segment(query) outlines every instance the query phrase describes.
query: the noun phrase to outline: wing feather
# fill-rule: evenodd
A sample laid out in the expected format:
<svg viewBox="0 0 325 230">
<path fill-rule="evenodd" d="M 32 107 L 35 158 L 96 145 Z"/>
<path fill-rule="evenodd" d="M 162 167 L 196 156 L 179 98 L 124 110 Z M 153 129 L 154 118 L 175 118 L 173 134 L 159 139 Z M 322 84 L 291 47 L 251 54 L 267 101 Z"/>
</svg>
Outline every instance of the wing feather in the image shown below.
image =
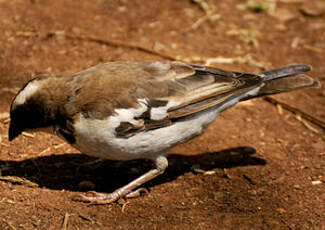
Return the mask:
<svg viewBox="0 0 325 230">
<path fill-rule="evenodd" d="M 146 112 L 138 118 L 144 120 L 138 124 L 142 125 L 135 127 L 131 124 L 127 124 L 120 125 L 116 131 L 119 137 L 127 137 L 138 132 L 159 128 L 171 125 L 176 120 L 182 119 L 223 103 L 239 94 L 245 93 L 254 88 L 259 86 L 262 82 L 261 77 L 256 75 L 231 72 L 226 71 L 210 67 L 195 65 L 190 65 L 178 62 L 156 62 L 148 65 L 143 68 L 152 74 L 150 81 L 159 82 L 158 88 L 167 88 L 165 94 L 160 97 L 147 98 L 147 104 L 148 108 Z M 161 109 L 161 113 L 165 112 L 165 116 L 158 116 L 162 119 L 153 119 L 151 112 Z M 147 83 L 144 82 L 143 88 L 147 88 Z"/>
</svg>

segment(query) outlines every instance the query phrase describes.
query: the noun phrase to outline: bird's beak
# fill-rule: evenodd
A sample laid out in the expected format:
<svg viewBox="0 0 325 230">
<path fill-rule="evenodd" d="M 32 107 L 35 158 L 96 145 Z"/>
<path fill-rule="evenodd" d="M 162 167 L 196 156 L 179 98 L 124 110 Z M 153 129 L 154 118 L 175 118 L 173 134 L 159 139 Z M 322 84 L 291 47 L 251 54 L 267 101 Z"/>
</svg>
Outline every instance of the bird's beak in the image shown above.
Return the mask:
<svg viewBox="0 0 325 230">
<path fill-rule="evenodd" d="M 11 122 L 9 128 L 9 136 L 8 134 L 9 141 L 12 141 L 13 140 L 22 133 L 22 129 L 18 128 L 20 127 L 16 125 Z"/>
</svg>

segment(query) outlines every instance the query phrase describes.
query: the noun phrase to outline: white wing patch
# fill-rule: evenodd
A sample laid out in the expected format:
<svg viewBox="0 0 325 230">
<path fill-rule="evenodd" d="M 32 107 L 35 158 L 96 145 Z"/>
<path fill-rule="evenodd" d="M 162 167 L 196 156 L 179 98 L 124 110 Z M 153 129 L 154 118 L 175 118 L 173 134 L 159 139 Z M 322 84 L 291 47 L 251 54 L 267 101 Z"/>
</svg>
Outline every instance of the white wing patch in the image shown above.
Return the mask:
<svg viewBox="0 0 325 230">
<path fill-rule="evenodd" d="M 135 119 L 135 118 L 139 117 L 146 112 L 149 108 L 147 99 L 138 99 L 138 104 L 139 102 L 140 107 L 136 108 L 124 109 L 115 109 L 116 114 L 118 115 L 111 116 L 110 119 L 115 128 L 117 128 L 122 122 L 126 122 L 130 123 L 136 126 L 140 124 L 138 123 L 143 121 L 139 120 Z M 180 104 L 180 102 L 176 101 L 169 101 L 166 106 L 154 107 L 153 106 L 150 110 L 150 119 L 155 120 L 161 120 L 165 119 L 168 115 L 168 109 L 172 107 L 176 106 Z"/>
<path fill-rule="evenodd" d="M 155 120 L 161 120 L 167 117 L 167 110 L 168 110 L 167 106 L 163 106 L 161 107 L 155 107 L 151 109 L 150 114 L 150 119 Z"/>
<path fill-rule="evenodd" d="M 117 115 L 112 116 L 109 118 L 112 125 L 114 129 L 118 127 L 122 122 L 128 122 L 136 126 L 137 125 L 142 121 L 134 119 L 140 116 L 148 110 L 147 103 L 146 99 L 139 99 L 136 101 L 138 101 L 140 106 L 139 108 L 121 109 L 115 109 L 115 113 L 116 111 Z"/>
<path fill-rule="evenodd" d="M 151 109 L 150 114 L 150 119 L 155 120 L 161 120 L 167 117 L 168 113 L 167 111 L 172 107 L 178 106 L 180 103 L 180 102 L 173 100 L 171 101 L 169 101 L 166 106 L 155 107 Z"/>
</svg>

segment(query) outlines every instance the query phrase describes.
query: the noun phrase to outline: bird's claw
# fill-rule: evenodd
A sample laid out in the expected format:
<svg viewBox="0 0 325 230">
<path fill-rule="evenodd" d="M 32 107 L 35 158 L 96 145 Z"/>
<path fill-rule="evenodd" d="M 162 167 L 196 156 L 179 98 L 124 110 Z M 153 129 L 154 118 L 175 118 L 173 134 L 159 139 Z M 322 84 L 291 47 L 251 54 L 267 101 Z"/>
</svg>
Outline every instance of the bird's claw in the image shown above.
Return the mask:
<svg viewBox="0 0 325 230">
<path fill-rule="evenodd" d="M 90 191 L 86 193 L 88 194 L 83 194 L 79 193 L 74 195 L 72 198 L 75 201 L 79 201 L 88 203 L 93 204 L 107 204 L 112 203 L 121 198 L 124 198 L 116 191 L 112 193 L 101 193 L 93 191 Z M 123 196 L 126 198 L 135 198 L 141 196 L 141 193 L 148 193 L 148 190 L 144 188 L 140 188 Z"/>
<path fill-rule="evenodd" d="M 136 190 L 131 192 L 124 197 L 127 198 L 133 198 L 140 197 L 142 193 L 146 193 L 146 194 L 150 192 L 146 189 L 144 188 L 138 188 L 140 189 L 136 189 Z"/>
<path fill-rule="evenodd" d="M 112 203 L 120 198 L 118 194 L 116 192 L 110 193 L 99 193 L 94 191 L 90 191 L 86 193 L 88 194 L 81 194 L 79 193 L 74 195 L 72 198 L 75 201 L 79 201 L 88 203 L 93 204 L 107 204 Z"/>
</svg>

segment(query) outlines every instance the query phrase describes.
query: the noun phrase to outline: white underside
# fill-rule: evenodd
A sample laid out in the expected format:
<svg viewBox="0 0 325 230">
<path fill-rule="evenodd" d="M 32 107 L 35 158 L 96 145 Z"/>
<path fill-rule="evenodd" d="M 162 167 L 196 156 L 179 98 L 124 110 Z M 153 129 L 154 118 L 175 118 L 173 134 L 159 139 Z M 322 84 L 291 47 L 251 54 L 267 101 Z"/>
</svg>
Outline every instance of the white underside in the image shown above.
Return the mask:
<svg viewBox="0 0 325 230">
<path fill-rule="evenodd" d="M 121 114 L 109 117 L 108 119 L 104 120 L 87 119 L 81 116 L 79 121 L 75 122 L 75 128 L 76 140 L 75 147 L 85 154 L 96 157 L 114 160 L 128 160 L 144 158 L 153 160 L 162 154 L 164 154 L 172 147 L 178 144 L 186 141 L 201 134 L 205 129 L 216 117 L 220 112 L 236 104 L 239 100 L 247 95 L 254 95 L 258 92 L 259 88 L 255 88 L 244 95 L 242 95 L 230 100 L 221 106 L 211 108 L 196 114 L 180 121 L 176 121 L 173 125 L 144 132 L 140 132 L 128 138 L 115 137 L 115 128 L 118 127 L 120 122 L 130 119 L 136 121 L 131 117 L 125 115 L 126 110 Z M 135 114 L 144 109 L 142 107 L 137 110 L 132 109 Z"/>
</svg>

